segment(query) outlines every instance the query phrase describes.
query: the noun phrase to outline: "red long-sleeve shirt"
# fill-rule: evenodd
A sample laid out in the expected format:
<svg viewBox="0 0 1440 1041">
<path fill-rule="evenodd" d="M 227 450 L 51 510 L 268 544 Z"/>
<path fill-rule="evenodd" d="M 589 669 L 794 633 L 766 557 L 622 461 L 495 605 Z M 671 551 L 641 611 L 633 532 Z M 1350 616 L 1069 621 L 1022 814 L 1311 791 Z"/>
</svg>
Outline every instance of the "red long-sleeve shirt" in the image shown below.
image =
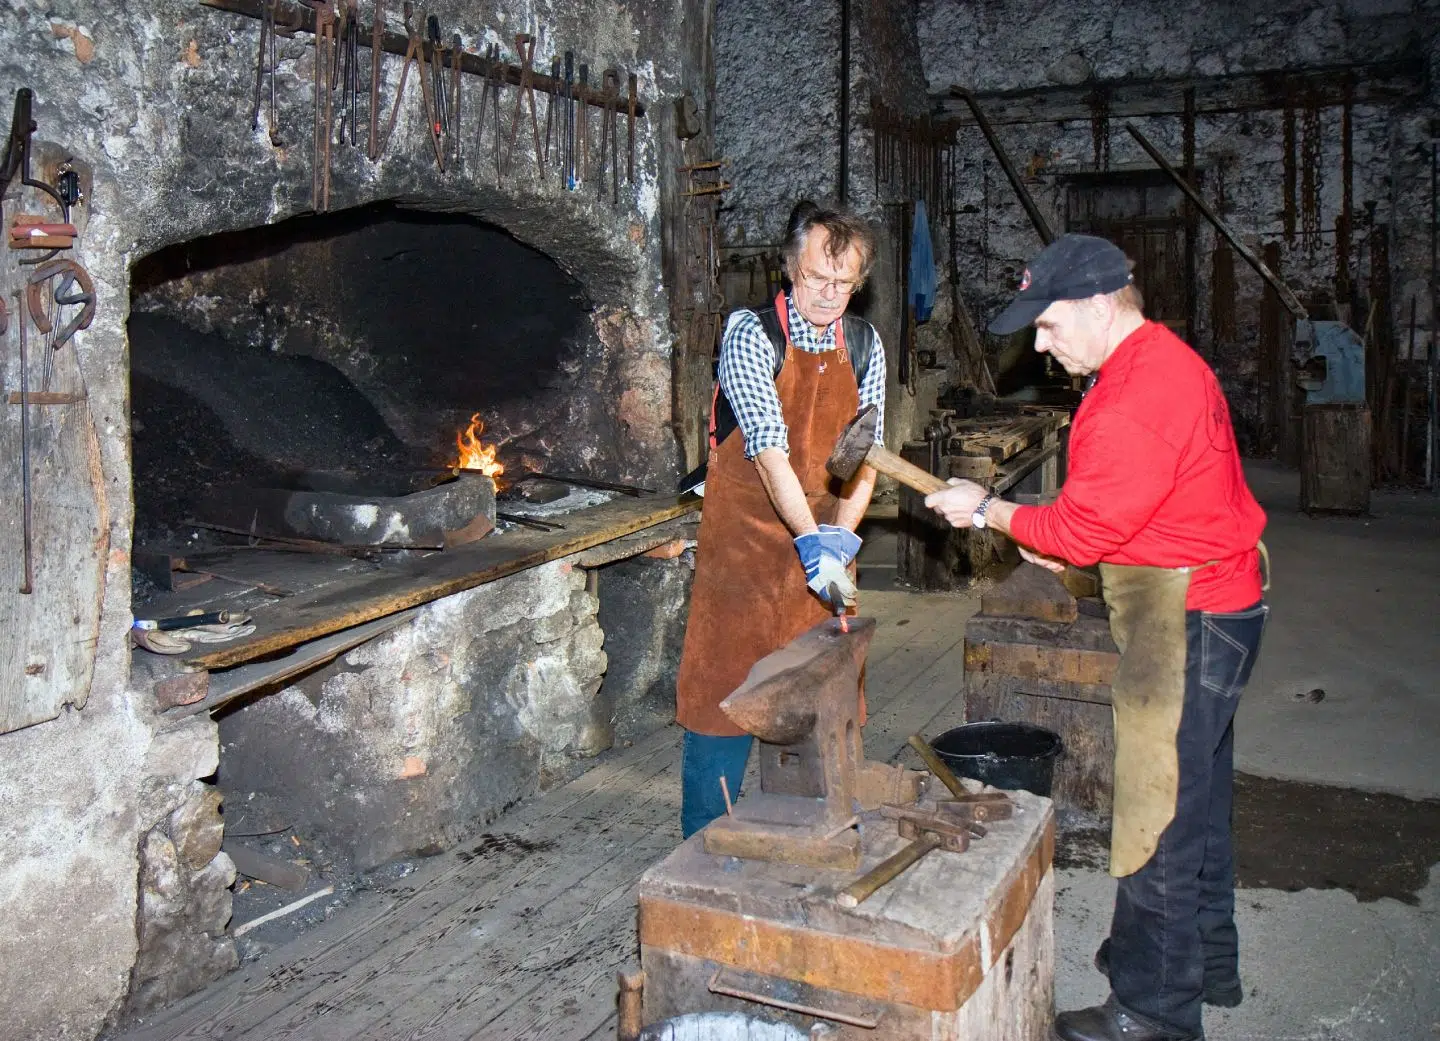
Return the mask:
<svg viewBox="0 0 1440 1041">
<path fill-rule="evenodd" d="M 1187 598 L 1187 608 L 1218 612 L 1241 610 L 1261 599 L 1261 581 L 1257 545 L 1266 517 L 1245 482 L 1226 399 L 1212 370 L 1193 350 L 1161 324 L 1148 321 L 1118 346 L 1099 371 L 1099 378 L 1076 412 L 1070 436 L 1068 476 L 1053 506 L 1018 508 L 1011 522 L 1012 535 L 1023 545 L 1081 566 L 1098 562 L 1174 567 L 1210 564 L 1193 572 Z"/>
</svg>

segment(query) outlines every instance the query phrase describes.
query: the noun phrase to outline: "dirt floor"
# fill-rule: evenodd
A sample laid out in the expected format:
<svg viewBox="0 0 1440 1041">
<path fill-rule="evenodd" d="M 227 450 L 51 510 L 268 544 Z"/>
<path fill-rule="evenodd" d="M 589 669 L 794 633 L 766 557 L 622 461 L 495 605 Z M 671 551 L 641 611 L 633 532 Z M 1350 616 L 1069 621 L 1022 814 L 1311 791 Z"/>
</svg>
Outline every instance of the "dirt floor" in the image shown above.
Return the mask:
<svg viewBox="0 0 1440 1041">
<path fill-rule="evenodd" d="M 1388 898 L 1415 906 L 1429 878 L 1430 866 L 1440 861 L 1440 800 L 1411 800 L 1404 797 L 1237 774 L 1234 817 L 1238 886 L 1243 889 L 1305 890 L 1341 889 L 1363 903 Z M 1109 827 L 1094 821 L 1070 818 L 1060 830 L 1054 866 L 1066 870 L 1107 868 Z"/>
</svg>

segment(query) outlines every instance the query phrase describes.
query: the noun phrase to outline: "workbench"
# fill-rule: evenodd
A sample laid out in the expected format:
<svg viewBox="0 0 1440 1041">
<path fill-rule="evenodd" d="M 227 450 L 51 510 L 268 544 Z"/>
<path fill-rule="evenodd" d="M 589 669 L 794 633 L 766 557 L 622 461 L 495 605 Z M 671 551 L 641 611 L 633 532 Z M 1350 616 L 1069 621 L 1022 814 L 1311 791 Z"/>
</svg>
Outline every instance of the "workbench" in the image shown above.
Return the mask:
<svg viewBox="0 0 1440 1041">
<path fill-rule="evenodd" d="M 956 477 L 972 480 L 1013 501 L 1036 504 L 1052 501 L 1063 479 L 1070 413 L 1067 409 L 1039 406 L 1015 406 L 1009 414 L 955 420 L 939 409 L 924 441 L 905 442 L 900 454 L 904 459 L 942 478 Z M 1010 541 L 990 533 L 954 528 L 924 505 L 924 497 L 911 489 L 901 488 L 897 578 L 906 584 L 925 591 L 960 590 L 998 564 L 1013 564 L 1019 559 Z"/>
<path fill-rule="evenodd" d="M 911 1041 L 983 1037 L 989 1041 L 1039 1041 L 1048 1037 L 1053 1008 L 1053 878 L 1054 818 L 1050 800 L 1015 791 L 1013 818 L 990 823 L 964 854 L 935 850 L 856 908 L 844 909 L 833 895 L 904 845 L 892 820 L 862 821 L 862 858 L 857 872 L 708 855 L 701 832 L 643 875 L 639 884 L 639 934 L 644 981 L 644 1021 L 648 1024 L 689 1012 L 734 1010 L 807 1028 L 819 1022 L 829 1026 L 836 1041 Z"/>
</svg>

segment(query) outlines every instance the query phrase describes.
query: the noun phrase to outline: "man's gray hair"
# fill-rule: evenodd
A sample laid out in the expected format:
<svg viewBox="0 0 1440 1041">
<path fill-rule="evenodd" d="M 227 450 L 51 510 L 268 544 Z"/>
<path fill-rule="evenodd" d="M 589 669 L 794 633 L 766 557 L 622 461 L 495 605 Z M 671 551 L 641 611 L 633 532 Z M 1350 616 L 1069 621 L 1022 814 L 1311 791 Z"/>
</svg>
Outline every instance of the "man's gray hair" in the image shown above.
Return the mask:
<svg viewBox="0 0 1440 1041">
<path fill-rule="evenodd" d="M 1117 307 L 1134 311 L 1143 314 L 1144 308 L 1143 294 L 1136 284 L 1133 282 L 1109 294 Z"/>
<path fill-rule="evenodd" d="M 863 282 L 873 266 L 877 249 L 875 232 L 868 222 L 848 210 L 821 207 L 806 199 L 797 204 L 790 215 L 782 255 L 793 278 L 798 268 L 799 259 L 811 231 L 819 226 L 827 231 L 825 254 L 833 261 L 840 263 L 852 247 L 858 250 L 861 262 L 859 278 Z"/>
</svg>

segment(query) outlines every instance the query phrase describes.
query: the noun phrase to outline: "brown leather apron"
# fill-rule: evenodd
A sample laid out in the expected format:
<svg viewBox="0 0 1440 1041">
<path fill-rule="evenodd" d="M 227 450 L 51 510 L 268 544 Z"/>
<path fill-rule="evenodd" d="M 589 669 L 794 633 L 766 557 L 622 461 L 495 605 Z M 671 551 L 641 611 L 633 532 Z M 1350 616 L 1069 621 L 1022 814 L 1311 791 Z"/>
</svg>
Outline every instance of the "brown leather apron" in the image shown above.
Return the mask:
<svg viewBox="0 0 1440 1041">
<path fill-rule="evenodd" d="M 677 682 L 677 722 L 690 731 L 713 736 L 739 736 L 744 733 L 719 710 L 719 702 L 741 685 L 754 663 L 831 615 L 825 604 L 808 589 L 791 534 L 774 509 L 753 461 L 744 458 L 744 437 L 737 431 L 712 451 L 708 466 L 689 616 Z M 838 437 L 858 410 L 858 391 L 852 367 L 843 348 L 815 354 L 795 349 L 787 340 L 784 361 L 775 382 L 789 436 L 790 460 L 818 523 L 833 522 L 840 485 L 824 467 Z M 782 320 L 789 310 L 784 298 L 777 301 Z"/>
<path fill-rule="evenodd" d="M 1103 595 L 1109 607 L 1111 631 L 1121 656 L 1111 687 L 1115 739 L 1114 788 L 1110 866 L 1111 876 L 1124 877 L 1140 870 L 1153 855 L 1161 835 L 1175 815 L 1178 791 L 1178 756 L 1176 742 L 1184 701 L 1186 654 L 1186 599 L 1192 570 L 1101 563 Z"/>
</svg>

